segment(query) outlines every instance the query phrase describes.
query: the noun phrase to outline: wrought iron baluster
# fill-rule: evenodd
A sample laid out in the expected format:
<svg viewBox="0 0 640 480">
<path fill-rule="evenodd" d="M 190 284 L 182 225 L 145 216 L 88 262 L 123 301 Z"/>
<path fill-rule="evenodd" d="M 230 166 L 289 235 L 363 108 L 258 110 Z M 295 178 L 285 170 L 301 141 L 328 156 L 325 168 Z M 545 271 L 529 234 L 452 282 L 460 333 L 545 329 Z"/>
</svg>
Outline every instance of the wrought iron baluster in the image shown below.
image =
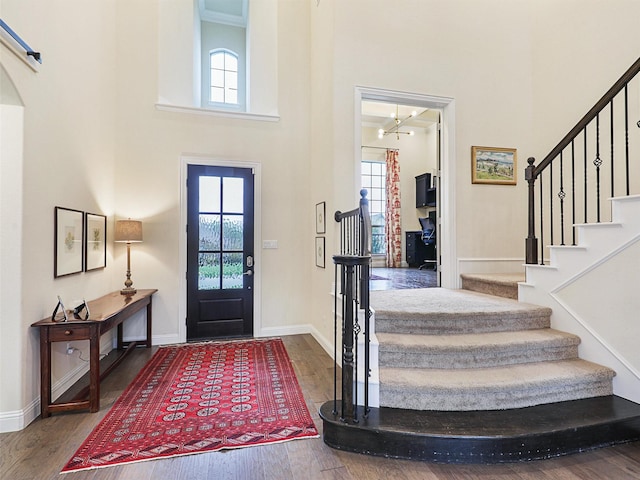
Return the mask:
<svg viewBox="0 0 640 480">
<path fill-rule="evenodd" d="M 553 164 L 551 164 L 549 170 L 550 185 L 549 186 L 549 206 L 550 226 L 549 230 L 550 234 L 550 245 L 554 245 L 554 216 L 553 205 L 554 201 L 553 194 Z"/>
<path fill-rule="evenodd" d="M 333 405 L 333 414 L 337 416 L 337 329 L 337 316 L 338 280 L 338 265 L 334 263 L 334 353 L 333 357 L 334 361 L 334 387 L 333 398 L 334 396 Z M 339 227 L 342 229 L 342 222 Z"/>
<path fill-rule="evenodd" d="M 576 226 L 575 228 L 576 220 L 576 207 L 575 184 L 575 150 L 574 139 L 571 142 L 571 180 L 572 202 L 572 245 L 575 246 L 576 244 Z"/>
<path fill-rule="evenodd" d="M 542 171 L 539 176 L 540 200 L 540 265 L 544 265 L 544 216 L 543 212 L 544 208 L 543 199 L 544 198 L 543 193 L 543 176 Z"/>
<path fill-rule="evenodd" d="M 628 85 L 625 85 L 624 89 L 625 121 L 625 156 L 626 178 L 626 195 L 629 196 L 630 194 L 630 176 L 629 143 L 629 120 L 628 97 Z M 638 125 L 640 128 L 640 121 Z"/>
<path fill-rule="evenodd" d="M 362 303 L 362 307 L 364 311 L 364 337 L 365 349 L 364 356 L 365 354 L 364 375 L 364 416 L 366 417 L 370 411 L 369 404 L 369 382 L 368 380 L 371 374 L 370 361 L 370 329 L 369 331 L 371 314 L 370 308 L 369 295 L 365 295 Z M 363 265 L 363 281 L 367 282 L 366 286 L 368 290 L 368 284 L 370 277 L 370 264 Z"/>
<path fill-rule="evenodd" d="M 615 195 L 614 178 L 614 143 L 614 111 L 613 98 L 610 102 L 610 144 L 610 163 L 611 167 L 610 176 L 610 190 L 612 199 Z"/>
<path fill-rule="evenodd" d="M 596 116 L 596 157 L 593 162 L 593 163 L 596 168 L 596 196 L 597 218 L 597 222 L 600 223 L 601 216 L 600 215 L 600 166 L 602 165 L 602 161 L 600 157 L 600 151 L 599 120 L 599 113 Z"/>
<path fill-rule="evenodd" d="M 587 224 L 588 220 L 588 169 L 587 165 L 588 163 L 587 156 L 588 158 L 587 150 L 588 146 L 587 135 L 587 127 L 585 126 L 583 131 L 584 143 L 583 147 L 584 165 L 583 175 L 584 177 L 584 219 L 583 223 Z"/>
<path fill-rule="evenodd" d="M 565 245 L 564 238 L 564 199 L 566 195 L 564 191 L 563 178 L 563 153 L 561 150 L 560 155 L 560 189 L 558 193 L 558 196 L 560 204 L 560 229 L 561 241 L 560 245 L 563 246 Z"/>
<path fill-rule="evenodd" d="M 358 322 L 358 315 L 359 311 L 357 302 L 355 302 L 353 307 L 355 313 L 353 330 L 354 340 L 354 363 L 355 379 L 357 383 L 358 372 L 359 352 L 358 338 L 361 328 Z M 354 422 L 358 424 L 358 390 L 356 387 L 354 390 L 354 398 L 353 402 L 354 406 Z"/>
</svg>

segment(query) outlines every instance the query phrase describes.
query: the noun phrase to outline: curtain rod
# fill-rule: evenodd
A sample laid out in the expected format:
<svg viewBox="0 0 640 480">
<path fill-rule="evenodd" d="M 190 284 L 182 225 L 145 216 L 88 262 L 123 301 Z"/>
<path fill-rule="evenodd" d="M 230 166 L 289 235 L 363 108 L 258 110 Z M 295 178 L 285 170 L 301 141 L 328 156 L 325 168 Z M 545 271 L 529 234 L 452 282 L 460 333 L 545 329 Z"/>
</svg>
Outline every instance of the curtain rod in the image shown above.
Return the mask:
<svg viewBox="0 0 640 480">
<path fill-rule="evenodd" d="M 388 150 L 399 151 L 399 149 L 395 148 L 389 148 L 385 147 L 373 146 L 362 145 L 361 148 L 365 148 L 380 149 Z"/>
</svg>

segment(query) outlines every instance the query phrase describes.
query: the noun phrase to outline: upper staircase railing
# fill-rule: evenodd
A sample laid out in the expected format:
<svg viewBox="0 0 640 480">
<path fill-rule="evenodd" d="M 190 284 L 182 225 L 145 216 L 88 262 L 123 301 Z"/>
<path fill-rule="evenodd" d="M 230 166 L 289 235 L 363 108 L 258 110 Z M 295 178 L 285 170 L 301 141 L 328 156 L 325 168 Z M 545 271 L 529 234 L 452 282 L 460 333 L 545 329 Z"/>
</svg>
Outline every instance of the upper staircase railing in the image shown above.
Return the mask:
<svg viewBox="0 0 640 480">
<path fill-rule="evenodd" d="M 369 410 L 370 336 L 370 321 L 371 315 L 369 297 L 369 287 L 371 256 L 371 223 L 366 189 L 360 191 L 361 197 L 358 208 L 344 213 L 336 211 L 334 217 L 340 226 L 340 254 L 332 257 L 335 266 L 334 281 L 335 288 L 334 305 L 334 402 L 333 414 L 340 416 L 341 420 L 348 423 L 358 423 L 358 405 L 357 372 L 361 370 L 363 374 L 364 389 L 363 410 L 362 414 L 366 416 Z M 341 390 L 341 404 L 338 410 L 338 387 L 337 364 L 338 326 L 341 322 L 341 363 L 342 367 Z M 358 348 L 359 333 L 364 333 L 364 368 L 359 369 L 360 355 Z M 362 322 L 359 322 L 359 314 L 362 310 Z"/>
<path fill-rule="evenodd" d="M 27 56 L 33 57 L 37 62 L 42 63 L 41 55 L 40 52 L 36 52 L 12 29 L 0 18 L 0 28 L 6 32 L 17 44 L 25 50 Z"/>
<path fill-rule="evenodd" d="M 610 220 L 610 212 L 603 211 L 604 197 L 627 196 L 640 192 L 640 78 L 636 77 L 640 70 L 640 57 L 536 167 L 534 157 L 529 158 L 525 174 L 528 185 L 528 235 L 525 242 L 527 264 L 544 264 L 544 247 L 548 245 L 577 245 L 575 224 L 606 221 Z M 540 187 L 537 203 L 535 183 Z M 539 227 L 540 243 L 536 237 L 536 226 Z M 567 227 L 568 217 L 572 227 Z M 536 218 L 536 206 L 539 213 Z"/>
</svg>

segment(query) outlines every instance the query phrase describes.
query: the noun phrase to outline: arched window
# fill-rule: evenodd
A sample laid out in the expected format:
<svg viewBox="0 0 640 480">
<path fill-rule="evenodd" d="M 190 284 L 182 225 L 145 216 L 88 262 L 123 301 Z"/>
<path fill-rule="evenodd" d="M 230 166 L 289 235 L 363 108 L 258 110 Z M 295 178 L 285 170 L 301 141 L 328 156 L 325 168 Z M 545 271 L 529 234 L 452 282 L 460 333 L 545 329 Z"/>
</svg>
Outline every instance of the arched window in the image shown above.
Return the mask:
<svg viewBox="0 0 640 480">
<path fill-rule="evenodd" d="M 231 51 L 226 49 L 218 49 L 210 52 L 210 85 L 209 102 L 238 105 L 238 55 Z"/>
</svg>

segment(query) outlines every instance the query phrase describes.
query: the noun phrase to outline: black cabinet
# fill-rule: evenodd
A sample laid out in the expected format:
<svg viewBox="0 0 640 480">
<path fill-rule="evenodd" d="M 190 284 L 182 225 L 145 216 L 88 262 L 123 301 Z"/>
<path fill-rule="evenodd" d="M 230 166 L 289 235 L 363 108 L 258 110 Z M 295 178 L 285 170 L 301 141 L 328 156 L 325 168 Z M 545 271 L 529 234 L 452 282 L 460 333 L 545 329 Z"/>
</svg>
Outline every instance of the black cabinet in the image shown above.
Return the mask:
<svg viewBox="0 0 640 480">
<path fill-rule="evenodd" d="M 416 208 L 421 208 L 429 206 L 436 206 L 436 189 L 431 187 L 431 173 L 425 173 L 415 177 L 416 183 Z"/>
<path fill-rule="evenodd" d="M 410 267 L 418 267 L 422 265 L 427 258 L 429 253 L 427 247 L 422 240 L 422 231 L 405 231 L 405 246 L 406 260 Z"/>
<path fill-rule="evenodd" d="M 422 231 L 405 231 L 405 251 L 407 264 L 411 267 L 420 267 L 425 266 L 425 264 L 435 265 L 436 259 L 436 247 L 435 242 L 428 245 L 425 244 L 422 239 Z"/>
</svg>

